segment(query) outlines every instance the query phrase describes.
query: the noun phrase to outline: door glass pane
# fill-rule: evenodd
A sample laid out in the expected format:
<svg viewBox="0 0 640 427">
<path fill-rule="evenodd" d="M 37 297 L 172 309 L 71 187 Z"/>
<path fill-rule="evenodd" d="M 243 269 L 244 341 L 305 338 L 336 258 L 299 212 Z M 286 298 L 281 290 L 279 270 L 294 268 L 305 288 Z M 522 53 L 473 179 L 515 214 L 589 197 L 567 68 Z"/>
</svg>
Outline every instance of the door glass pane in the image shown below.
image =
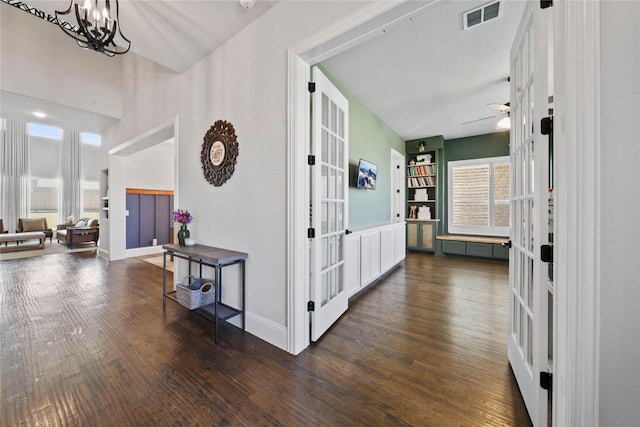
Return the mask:
<svg viewBox="0 0 640 427">
<path fill-rule="evenodd" d="M 331 110 L 330 125 L 330 129 L 334 134 L 337 133 L 337 107 L 335 103 L 331 102 Z"/>
<path fill-rule="evenodd" d="M 344 140 L 338 137 L 337 141 L 337 145 L 336 149 L 337 153 L 337 161 L 336 165 L 338 168 L 343 169 L 344 167 Z"/>
<path fill-rule="evenodd" d="M 328 209 L 329 211 L 328 202 L 323 201 L 321 204 L 321 233 L 325 235 L 328 231 Z"/>
<path fill-rule="evenodd" d="M 338 165 L 337 164 L 337 141 L 336 136 L 332 134 L 330 137 L 329 159 L 329 163 L 334 166 Z"/>
<path fill-rule="evenodd" d="M 337 269 L 337 285 L 338 293 L 342 293 L 345 289 L 344 283 L 345 279 L 344 272 L 344 264 L 341 264 Z"/>
<path fill-rule="evenodd" d="M 329 282 L 330 278 L 328 272 L 323 272 L 325 273 L 321 273 L 321 305 L 324 306 L 328 302 L 329 298 L 329 288 L 330 284 Z"/>
<path fill-rule="evenodd" d="M 328 216 L 327 220 L 328 226 L 328 232 L 332 232 L 336 231 L 336 222 L 335 207 L 336 203 L 332 202 L 328 202 Z"/>
<path fill-rule="evenodd" d="M 329 135 L 327 130 L 323 128 L 321 134 L 322 141 L 321 142 L 321 159 L 323 163 L 328 163 L 329 156 L 328 152 L 329 146 Z"/>
<path fill-rule="evenodd" d="M 344 214 L 343 215 L 344 208 L 344 203 L 342 202 L 336 202 L 336 230 L 342 230 L 345 228 L 344 225 L 344 218 L 343 220 Z"/>
<path fill-rule="evenodd" d="M 337 260 L 337 254 L 338 256 L 336 244 L 337 243 L 336 238 L 336 236 L 333 236 L 329 238 L 329 245 L 330 251 L 329 249 L 330 255 L 330 261 L 331 265 L 332 265 L 336 264 Z"/>
<path fill-rule="evenodd" d="M 326 128 L 327 126 L 328 128 L 329 110 L 329 100 L 327 96 L 323 93 L 322 96 L 322 107 L 321 118 L 322 126 Z"/>
<path fill-rule="evenodd" d="M 341 171 L 337 171 L 336 174 L 336 196 L 335 198 L 339 200 L 343 200 L 344 198 L 344 191 L 343 172 Z"/>
<path fill-rule="evenodd" d="M 329 196 L 329 187 L 328 176 L 329 172 L 328 167 L 323 165 L 321 168 L 321 173 L 320 198 L 324 200 L 328 198 Z"/>
<path fill-rule="evenodd" d="M 336 181 L 335 176 L 335 170 L 332 168 L 328 170 L 329 176 L 328 187 L 328 191 L 327 198 L 330 199 L 335 199 L 336 194 L 335 181 Z M 323 174 L 326 169 L 327 169 L 324 165 L 323 168 Z"/>
<path fill-rule="evenodd" d="M 344 113 L 341 109 L 338 112 L 338 129 L 337 134 L 342 140 L 345 136 L 344 131 Z"/>
<path fill-rule="evenodd" d="M 328 240 L 326 237 L 321 239 L 321 266 L 322 270 L 327 268 L 329 264 L 328 249 Z"/>
</svg>

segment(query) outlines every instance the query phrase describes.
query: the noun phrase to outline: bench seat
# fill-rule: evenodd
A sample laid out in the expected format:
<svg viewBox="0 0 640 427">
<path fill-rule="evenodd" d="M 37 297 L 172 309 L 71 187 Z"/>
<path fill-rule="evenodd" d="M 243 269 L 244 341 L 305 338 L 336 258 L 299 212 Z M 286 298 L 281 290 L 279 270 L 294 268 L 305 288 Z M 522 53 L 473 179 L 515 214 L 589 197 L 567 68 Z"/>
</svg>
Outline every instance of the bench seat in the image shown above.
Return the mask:
<svg viewBox="0 0 640 427">
<path fill-rule="evenodd" d="M 477 257 L 490 258 L 508 260 L 509 256 L 509 248 L 501 246 L 510 240 L 506 237 L 466 235 L 438 235 L 436 238 L 438 242 L 437 247 L 437 253 L 441 255 L 443 254 L 462 255 Z"/>
<path fill-rule="evenodd" d="M 0 243 L 5 243 L 5 246 L 0 246 L 0 252 L 8 252 L 24 250 L 44 249 L 46 233 L 37 231 L 39 232 L 3 233 L 5 234 L 0 234 Z M 21 245 L 21 243 L 30 241 L 37 240 L 39 244 L 25 244 Z M 8 246 L 7 243 L 15 243 L 16 245 Z"/>
</svg>

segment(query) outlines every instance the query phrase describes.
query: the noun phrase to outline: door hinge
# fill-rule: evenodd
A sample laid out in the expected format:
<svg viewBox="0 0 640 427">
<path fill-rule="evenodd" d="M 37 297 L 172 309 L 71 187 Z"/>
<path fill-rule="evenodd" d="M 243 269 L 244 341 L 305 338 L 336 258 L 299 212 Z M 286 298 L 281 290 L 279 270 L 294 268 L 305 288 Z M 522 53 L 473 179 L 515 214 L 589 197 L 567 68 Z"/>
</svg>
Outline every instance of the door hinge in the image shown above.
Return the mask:
<svg viewBox="0 0 640 427">
<path fill-rule="evenodd" d="M 551 0 L 540 0 L 540 7 L 541 9 L 545 9 L 553 6 L 553 1 Z"/>
<path fill-rule="evenodd" d="M 315 311 L 315 303 L 313 301 L 309 301 L 307 304 L 307 311 L 310 312 Z"/>
<path fill-rule="evenodd" d="M 399 193 L 400 193 L 400 189 L 397 189 L 396 192 Z"/>
<path fill-rule="evenodd" d="M 308 155 L 308 160 L 307 158 L 308 165 L 315 165 L 315 155 Z"/>
<path fill-rule="evenodd" d="M 400 216 L 399 212 L 398 214 L 395 215 L 399 218 Z"/>
<path fill-rule="evenodd" d="M 315 238 L 315 229 L 311 227 L 309 228 L 308 229 L 308 233 L 307 231 L 308 238 Z"/>
<path fill-rule="evenodd" d="M 546 390 L 551 390 L 552 388 L 552 373 L 548 372 L 540 372 L 540 387 Z"/>
<path fill-rule="evenodd" d="M 544 135 L 552 135 L 553 133 L 553 116 L 548 116 L 550 117 L 544 117 L 541 121 L 541 133 Z"/>
<path fill-rule="evenodd" d="M 548 263 L 549 262 L 553 262 L 553 246 L 551 245 L 541 245 L 541 261 L 544 262 Z"/>
<path fill-rule="evenodd" d="M 316 83 L 314 82 L 308 82 L 308 90 L 310 93 L 314 93 L 316 90 Z"/>
</svg>

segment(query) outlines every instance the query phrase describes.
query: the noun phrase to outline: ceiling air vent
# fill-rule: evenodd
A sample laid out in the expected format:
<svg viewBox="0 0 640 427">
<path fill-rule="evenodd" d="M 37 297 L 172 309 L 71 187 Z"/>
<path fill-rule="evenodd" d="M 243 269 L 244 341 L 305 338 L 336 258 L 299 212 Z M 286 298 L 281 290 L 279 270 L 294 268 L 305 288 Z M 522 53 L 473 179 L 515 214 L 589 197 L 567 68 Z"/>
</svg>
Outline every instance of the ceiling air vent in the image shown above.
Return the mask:
<svg viewBox="0 0 640 427">
<path fill-rule="evenodd" d="M 502 6 L 500 1 L 495 1 L 490 3 L 466 12 L 463 15 L 463 24 L 465 30 L 491 20 L 500 16 L 502 12 Z"/>
</svg>

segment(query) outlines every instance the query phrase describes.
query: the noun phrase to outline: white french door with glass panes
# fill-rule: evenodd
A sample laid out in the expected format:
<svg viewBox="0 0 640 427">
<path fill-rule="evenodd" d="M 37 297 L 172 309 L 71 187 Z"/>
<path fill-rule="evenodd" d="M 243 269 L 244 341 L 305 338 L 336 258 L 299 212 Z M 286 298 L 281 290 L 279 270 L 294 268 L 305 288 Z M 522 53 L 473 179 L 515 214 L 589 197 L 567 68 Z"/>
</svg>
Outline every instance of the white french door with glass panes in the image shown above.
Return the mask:
<svg viewBox="0 0 640 427">
<path fill-rule="evenodd" d="M 547 54 L 546 11 L 540 9 L 538 2 L 529 1 L 527 5 L 510 53 L 511 109 L 510 153 L 511 171 L 511 244 L 509 272 L 509 316 L 508 357 L 532 422 L 536 426 L 547 426 L 547 391 L 540 386 L 540 373 L 549 371 L 548 350 L 548 301 L 546 277 L 547 265 L 540 260 L 540 246 L 547 242 L 548 218 L 547 204 L 548 138 L 540 133 L 540 122 L 548 110 Z"/>
<path fill-rule="evenodd" d="M 316 232 L 310 243 L 310 264 L 311 268 L 310 293 L 314 307 L 311 311 L 311 340 L 316 341 L 348 308 L 348 298 L 345 283 L 345 233 L 347 228 L 348 206 L 348 101 L 316 66 L 312 69 L 315 91 L 312 95 L 312 122 L 311 152 L 315 157 L 315 165 L 311 165 L 311 208 L 310 212 L 311 228 Z"/>
</svg>

